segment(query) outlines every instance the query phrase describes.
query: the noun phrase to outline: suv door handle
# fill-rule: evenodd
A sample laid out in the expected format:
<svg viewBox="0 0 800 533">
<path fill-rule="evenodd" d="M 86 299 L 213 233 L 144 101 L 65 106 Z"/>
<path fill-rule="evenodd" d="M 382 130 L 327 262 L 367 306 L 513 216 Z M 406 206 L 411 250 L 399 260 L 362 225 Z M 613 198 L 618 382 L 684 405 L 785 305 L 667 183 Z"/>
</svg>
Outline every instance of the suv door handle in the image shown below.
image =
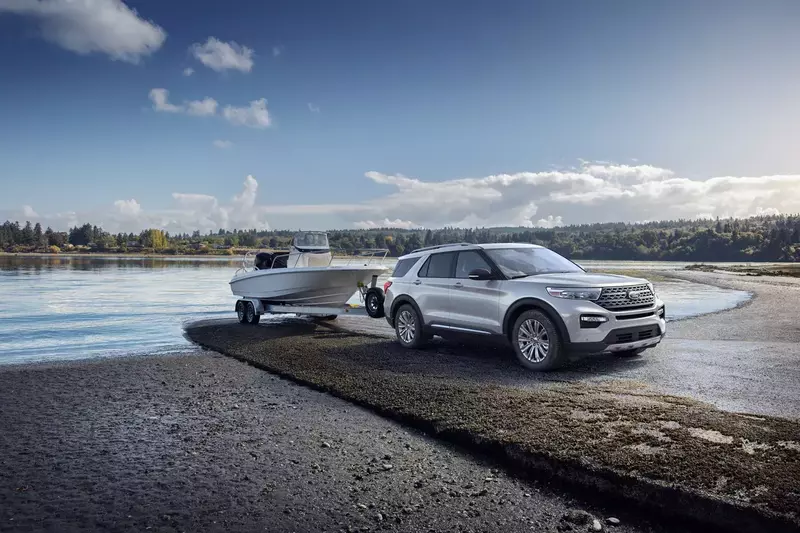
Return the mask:
<svg viewBox="0 0 800 533">
<path fill-rule="evenodd" d="M 462 282 L 456 282 L 454 285 L 454 287 L 458 288 L 462 288 L 463 286 Z"/>
<path fill-rule="evenodd" d="M 421 280 L 418 279 L 413 282 L 414 285 L 420 285 L 422 284 Z"/>
</svg>

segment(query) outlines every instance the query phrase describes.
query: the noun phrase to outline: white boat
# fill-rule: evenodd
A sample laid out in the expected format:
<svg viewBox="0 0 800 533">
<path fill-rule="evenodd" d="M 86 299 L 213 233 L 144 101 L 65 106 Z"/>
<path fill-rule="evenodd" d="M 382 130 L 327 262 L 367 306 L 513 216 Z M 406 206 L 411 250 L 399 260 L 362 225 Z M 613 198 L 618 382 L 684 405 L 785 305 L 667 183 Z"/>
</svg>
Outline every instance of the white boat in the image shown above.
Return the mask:
<svg viewBox="0 0 800 533">
<path fill-rule="evenodd" d="M 337 307 L 342 306 L 363 286 L 370 284 L 373 278 L 387 273 L 388 269 L 380 264 L 389 250 L 381 250 L 383 256 L 376 256 L 374 252 L 368 257 L 352 257 L 346 265 L 334 265 L 327 234 L 323 232 L 301 232 L 294 236 L 288 254 L 259 253 L 255 257 L 254 266 L 249 265 L 250 255 L 246 256 L 242 266 L 235 274 L 230 283 L 232 293 L 239 297 L 260 300 L 265 304 L 275 304 L 297 306 Z"/>
</svg>

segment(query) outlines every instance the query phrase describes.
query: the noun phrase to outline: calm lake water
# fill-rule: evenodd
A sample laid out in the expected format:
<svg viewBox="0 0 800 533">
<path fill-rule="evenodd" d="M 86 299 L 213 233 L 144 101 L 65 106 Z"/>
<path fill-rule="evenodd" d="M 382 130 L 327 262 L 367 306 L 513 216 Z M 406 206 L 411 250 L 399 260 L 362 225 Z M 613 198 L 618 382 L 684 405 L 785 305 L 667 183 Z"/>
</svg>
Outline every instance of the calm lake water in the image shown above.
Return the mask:
<svg viewBox="0 0 800 533">
<path fill-rule="evenodd" d="M 183 352 L 194 347 L 183 336 L 183 324 L 200 319 L 234 317 L 235 298 L 231 295 L 228 283 L 241 259 L 217 258 L 180 258 L 30 257 L 0 256 L 0 364 L 115 356 L 145 353 Z M 683 282 L 655 282 L 659 295 L 667 303 L 668 319 L 677 319 L 733 307 L 749 298 L 748 293 Z M 683 263 L 629 262 L 608 262 L 586 261 L 581 265 L 593 270 L 670 270 L 683 268 Z M 281 319 L 263 317 L 262 321 Z"/>
</svg>

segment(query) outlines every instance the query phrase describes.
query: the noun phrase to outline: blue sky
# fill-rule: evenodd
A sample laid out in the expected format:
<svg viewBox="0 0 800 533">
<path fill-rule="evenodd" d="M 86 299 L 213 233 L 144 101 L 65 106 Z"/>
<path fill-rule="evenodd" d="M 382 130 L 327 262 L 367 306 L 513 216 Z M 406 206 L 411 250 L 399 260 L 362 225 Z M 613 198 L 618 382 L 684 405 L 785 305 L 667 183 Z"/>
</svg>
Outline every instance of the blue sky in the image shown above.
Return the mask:
<svg viewBox="0 0 800 533">
<path fill-rule="evenodd" d="M 126 231 L 156 226 L 174 230 L 215 227 L 340 227 L 522 224 L 531 225 L 800 211 L 800 105 L 796 96 L 800 91 L 800 3 L 789 1 L 498 1 L 315 2 L 107 0 L 0 0 L 0 218 L 27 218 L 60 227 L 88 220 Z M 159 107 L 150 96 L 153 88 L 169 91 Z M 264 98 L 266 110 L 253 115 L 250 103 Z"/>
</svg>

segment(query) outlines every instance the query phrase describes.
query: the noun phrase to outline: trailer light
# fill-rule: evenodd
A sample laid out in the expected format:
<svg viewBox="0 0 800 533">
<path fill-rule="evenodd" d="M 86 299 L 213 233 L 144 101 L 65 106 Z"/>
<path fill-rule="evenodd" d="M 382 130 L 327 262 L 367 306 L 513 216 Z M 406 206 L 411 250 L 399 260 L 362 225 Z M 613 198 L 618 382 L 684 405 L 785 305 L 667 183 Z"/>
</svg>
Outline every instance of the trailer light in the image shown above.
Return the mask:
<svg viewBox="0 0 800 533">
<path fill-rule="evenodd" d="M 383 288 L 384 293 L 386 293 L 391 285 L 392 285 L 392 281 L 388 281 L 384 283 Z"/>
</svg>

